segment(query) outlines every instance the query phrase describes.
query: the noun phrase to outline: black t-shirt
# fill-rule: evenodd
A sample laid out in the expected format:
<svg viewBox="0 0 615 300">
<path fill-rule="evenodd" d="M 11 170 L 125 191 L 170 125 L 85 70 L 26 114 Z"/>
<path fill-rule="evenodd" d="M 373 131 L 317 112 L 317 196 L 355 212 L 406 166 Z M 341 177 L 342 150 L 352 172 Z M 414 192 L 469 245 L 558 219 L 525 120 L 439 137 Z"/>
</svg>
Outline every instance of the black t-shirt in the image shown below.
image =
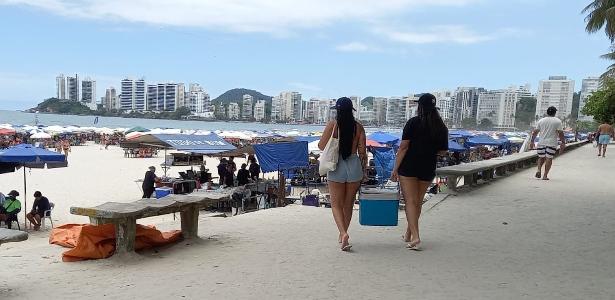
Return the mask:
<svg viewBox="0 0 615 300">
<path fill-rule="evenodd" d="M 241 186 L 247 184 L 250 174 L 248 170 L 244 169 L 240 169 L 237 174 L 237 178 L 238 184 L 239 185 Z"/>
<path fill-rule="evenodd" d="M 400 164 L 400 169 L 406 170 L 412 166 L 422 166 L 435 168 L 437 160 L 437 152 L 444 150 L 448 150 L 448 130 L 441 131 L 437 136 L 433 137 L 429 130 L 424 128 L 421 124 L 419 117 L 412 117 L 406 124 L 403 130 L 402 140 L 409 140 L 409 146 L 401 165 Z"/>
<path fill-rule="evenodd" d="M 155 181 L 156 177 L 155 173 L 152 171 L 147 171 L 145 174 L 145 175 L 142 187 L 145 189 L 146 188 L 148 188 L 153 189 L 155 185 Z"/>
<path fill-rule="evenodd" d="M 32 211 L 34 212 L 45 213 L 43 212 L 50 209 L 49 199 L 43 196 L 38 199 L 35 199 L 33 204 Z"/>
<path fill-rule="evenodd" d="M 258 163 L 251 163 L 249 169 L 250 174 L 251 178 L 255 179 L 259 177 L 260 171 L 260 167 Z"/>
</svg>

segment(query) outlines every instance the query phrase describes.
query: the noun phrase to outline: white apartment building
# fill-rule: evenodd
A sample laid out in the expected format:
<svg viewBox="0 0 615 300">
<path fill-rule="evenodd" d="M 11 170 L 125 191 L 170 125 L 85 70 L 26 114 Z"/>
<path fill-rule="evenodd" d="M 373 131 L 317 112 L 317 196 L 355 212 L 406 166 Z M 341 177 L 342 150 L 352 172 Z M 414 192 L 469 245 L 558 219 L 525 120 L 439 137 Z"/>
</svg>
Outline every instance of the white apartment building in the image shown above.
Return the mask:
<svg viewBox="0 0 615 300">
<path fill-rule="evenodd" d="M 308 123 L 313 124 L 317 124 L 318 122 L 318 113 L 320 100 L 316 98 L 311 98 L 305 105 L 304 116 L 304 120 Z"/>
<path fill-rule="evenodd" d="M 270 117 L 272 121 L 277 122 L 281 121 L 283 120 L 282 115 L 282 106 L 283 108 L 282 98 L 279 96 L 274 96 L 272 99 L 272 103 Z"/>
<path fill-rule="evenodd" d="M 63 100 L 67 98 L 66 95 L 66 79 L 64 75 L 65 74 L 59 74 L 56 78 L 56 98 L 59 99 Z"/>
<path fill-rule="evenodd" d="M 208 93 L 198 84 L 193 83 L 189 85 L 189 91 L 188 96 L 189 100 L 187 104 L 190 107 L 190 111 L 194 114 L 203 117 L 212 117 L 211 99 Z"/>
<path fill-rule="evenodd" d="M 566 79 L 566 76 L 550 76 L 548 80 L 540 80 L 537 97 L 536 112 L 537 119 L 539 119 L 546 115 L 546 111 L 548 107 L 553 106 L 557 108 L 557 112 L 556 116 L 561 119 L 563 119 L 572 114 L 572 107 L 574 87 L 574 81 Z"/>
<path fill-rule="evenodd" d="M 282 113 L 283 120 L 292 121 L 296 122 L 302 120 L 303 113 L 303 109 L 302 96 L 299 92 L 283 92 L 279 95 L 282 99 L 283 106 Z"/>
<path fill-rule="evenodd" d="M 401 124 L 405 122 L 407 101 L 406 101 L 401 97 L 392 97 L 387 99 L 386 104 L 386 114 L 385 118 L 387 124 L 392 125 L 396 125 Z"/>
<path fill-rule="evenodd" d="M 240 111 L 239 104 L 237 103 L 231 102 L 233 103 L 229 103 L 228 108 L 228 118 L 232 120 L 239 120 L 240 118 Z"/>
<path fill-rule="evenodd" d="M 375 97 L 373 100 L 373 106 L 374 115 L 373 120 L 374 118 L 374 124 L 378 125 L 382 125 L 386 124 L 387 110 L 387 98 L 381 97 Z"/>
<path fill-rule="evenodd" d="M 119 104 L 116 90 L 114 87 L 110 87 L 106 89 L 105 93 L 105 97 L 103 97 L 103 101 L 102 103 L 104 108 L 108 110 L 115 110 L 119 108 Z"/>
<path fill-rule="evenodd" d="M 371 124 L 375 122 L 374 117 L 374 110 L 370 109 L 366 106 L 361 106 L 359 110 L 358 108 L 357 114 L 359 119 L 360 119 L 363 124 Z"/>
<path fill-rule="evenodd" d="M 134 111 L 142 111 L 146 110 L 146 85 L 144 79 L 140 79 L 136 80 L 126 78 L 121 81 L 120 108 L 121 110 Z"/>
<path fill-rule="evenodd" d="M 243 95 L 242 110 L 242 119 L 246 120 L 250 120 L 253 116 L 253 106 L 254 100 L 252 96 L 248 94 L 244 94 L 246 95 Z"/>
<path fill-rule="evenodd" d="M 496 90 L 484 92 L 479 95 L 478 108 L 477 110 L 476 123 L 480 125 L 483 119 L 489 119 L 496 128 L 515 128 L 515 120 L 516 106 L 519 99 L 519 93 L 515 87 L 504 90 Z"/>
<path fill-rule="evenodd" d="M 418 105 L 417 101 L 420 95 L 414 95 L 412 94 L 405 97 L 404 96 L 405 106 L 406 104 L 405 113 L 405 121 L 406 121 L 415 116 L 416 116 L 416 112 Z"/>
<path fill-rule="evenodd" d="M 169 83 L 161 83 L 157 84 L 153 84 L 147 85 L 147 110 L 150 111 L 160 112 L 165 111 L 174 111 L 178 108 L 180 103 L 185 103 L 184 99 L 183 84 Z"/>
<path fill-rule="evenodd" d="M 588 116 L 583 114 L 582 111 L 588 99 L 594 92 L 598 91 L 600 84 L 600 77 L 589 77 L 582 80 L 582 85 L 580 95 L 579 109 L 578 120 L 583 121 L 593 121 L 593 116 Z"/>
<path fill-rule="evenodd" d="M 361 106 L 361 102 L 362 98 L 359 96 L 352 96 L 348 97 L 350 98 L 353 105 L 353 107 L 357 112 L 360 110 Z M 360 121 L 360 114 L 355 114 L 355 118 L 359 119 Z"/>
<path fill-rule="evenodd" d="M 254 112 L 253 116 L 256 121 L 261 121 L 265 119 L 266 105 L 266 101 L 264 100 L 258 100 L 254 106 Z"/>
<path fill-rule="evenodd" d="M 80 95 L 79 78 L 77 74 L 76 73 L 74 77 L 67 77 L 66 83 L 67 87 L 67 99 L 71 101 L 79 101 L 80 99 Z"/>
<path fill-rule="evenodd" d="M 453 110 L 453 122 L 456 124 L 461 124 L 462 120 L 470 118 L 475 119 L 476 117 L 478 105 L 478 98 L 480 94 L 486 90 L 484 88 L 476 87 L 458 87 L 455 92 L 454 96 L 455 100 L 454 99 L 455 106 Z"/>
<path fill-rule="evenodd" d="M 86 77 L 81 83 L 81 103 L 86 106 L 92 110 L 97 110 L 96 95 L 96 82 L 88 77 Z"/>
</svg>

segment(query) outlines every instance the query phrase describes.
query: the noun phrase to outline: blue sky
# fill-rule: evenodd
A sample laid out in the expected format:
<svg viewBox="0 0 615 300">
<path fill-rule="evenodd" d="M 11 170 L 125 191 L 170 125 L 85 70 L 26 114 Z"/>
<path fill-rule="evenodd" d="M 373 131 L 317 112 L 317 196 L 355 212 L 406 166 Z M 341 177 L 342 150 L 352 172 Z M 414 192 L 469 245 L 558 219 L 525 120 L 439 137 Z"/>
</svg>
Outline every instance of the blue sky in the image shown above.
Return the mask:
<svg viewBox="0 0 615 300">
<path fill-rule="evenodd" d="M 102 96 L 106 87 L 116 86 L 123 77 L 145 77 L 147 82 L 198 82 L 214 97 L 231 88 L 242 87 L 255 89 L 271 96 L 287 89 L 302 92 L 305 97 L 337 97 L 345 95 L 376 96 L 396 96 L 462 86 L 483 86 L 491 90 L 529 82 L 535 90 L 539 80 L 552 75 L 566 75 L 577 81 L 577 91 L 582 78 L 601 74 L 608 64 L 597 56 L 608 51 L 609 43 L 603 32 L 589 36 L 585 33 L 582 9 L 589 1 L 573 0 L 308 0 L 99 0 L 0 0 L 0 33 L 3 38 L 0 48 L 0 109 L 25 109 L 55 94 L 55 77 L 58 73 L 88 75 L 97 81 L 97 97 Z"/>
</svg>

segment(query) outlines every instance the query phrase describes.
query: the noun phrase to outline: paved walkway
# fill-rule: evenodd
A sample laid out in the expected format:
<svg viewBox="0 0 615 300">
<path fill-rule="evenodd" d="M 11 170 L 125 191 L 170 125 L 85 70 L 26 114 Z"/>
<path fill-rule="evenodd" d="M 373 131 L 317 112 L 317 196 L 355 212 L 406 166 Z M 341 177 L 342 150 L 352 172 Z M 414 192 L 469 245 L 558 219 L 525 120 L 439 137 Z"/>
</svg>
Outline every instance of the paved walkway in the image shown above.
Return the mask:
<svg viewBox="0 0 615 300">
<path fill-rule="evenodd" d="M 74 263 L 59 263 L 59 256 L 63 249 L 45 244 L 45 239 L 5 245 L 15 248 L 0 250 L 0 266 L 12 266 L 10 271 L 0 271 L 0 299 L 31 299 L 46 296 L 51 299 L 96 298 L 126 299 L 135 297 L 145 299 L 538 299 L 615 299 L 615 146 L 609 158 L 595 157 L 595 149 L 589 145 L 566 154 L 555 161 L 549 182 L 533 179 L 534 169 L 526 170 L 459 196 L 450 197 L 427 212 L 422 220 L 422 232 L 425 251 L 409 252 L 401 242 L 402 226 L 395 228 L 371 228 L 352 225 L 351 231 L 354 253 L 341 253 L 337 248 L 336 231 L 328 209 L 296 206 L 253 213 L 231 218 L 204 218 L 201 222 L 201 240 L 141 254 L 134 260 L 115 259 Z M 31 243 L 27 250 L 18 245 Z M 161 227 L 178 227 L 176 223 Z"/>
</svg>

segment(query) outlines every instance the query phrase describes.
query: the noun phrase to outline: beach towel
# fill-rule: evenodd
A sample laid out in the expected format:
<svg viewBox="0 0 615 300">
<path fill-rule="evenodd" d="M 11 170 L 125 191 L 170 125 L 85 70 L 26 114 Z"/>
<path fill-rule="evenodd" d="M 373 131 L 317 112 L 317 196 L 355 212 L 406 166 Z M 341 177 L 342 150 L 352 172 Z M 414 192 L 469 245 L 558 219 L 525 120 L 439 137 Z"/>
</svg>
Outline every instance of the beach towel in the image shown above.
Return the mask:
<svg viewBox="0 0 615 300">
<path fill-rule="evenodd" d="M 84 224 L 66 224 L 55 228 L 50 233 L 49 243 L 59 245 L 71 249 L 63 253 L 62 258 L 63 262 L 71 262 L 92 259 L 108 258 L 115 252 L 115 229 L 113 224 L 96 225 Z M 137 224 L 136 231 L 135 250 L 139 251 L 145 249 L 170 244 L 178 241 L 181 237 L 181 231 L 177 230 L 168 232 L 162 232 L 158 230 L 153 226 L 146 226 Z"/>
</svg>

